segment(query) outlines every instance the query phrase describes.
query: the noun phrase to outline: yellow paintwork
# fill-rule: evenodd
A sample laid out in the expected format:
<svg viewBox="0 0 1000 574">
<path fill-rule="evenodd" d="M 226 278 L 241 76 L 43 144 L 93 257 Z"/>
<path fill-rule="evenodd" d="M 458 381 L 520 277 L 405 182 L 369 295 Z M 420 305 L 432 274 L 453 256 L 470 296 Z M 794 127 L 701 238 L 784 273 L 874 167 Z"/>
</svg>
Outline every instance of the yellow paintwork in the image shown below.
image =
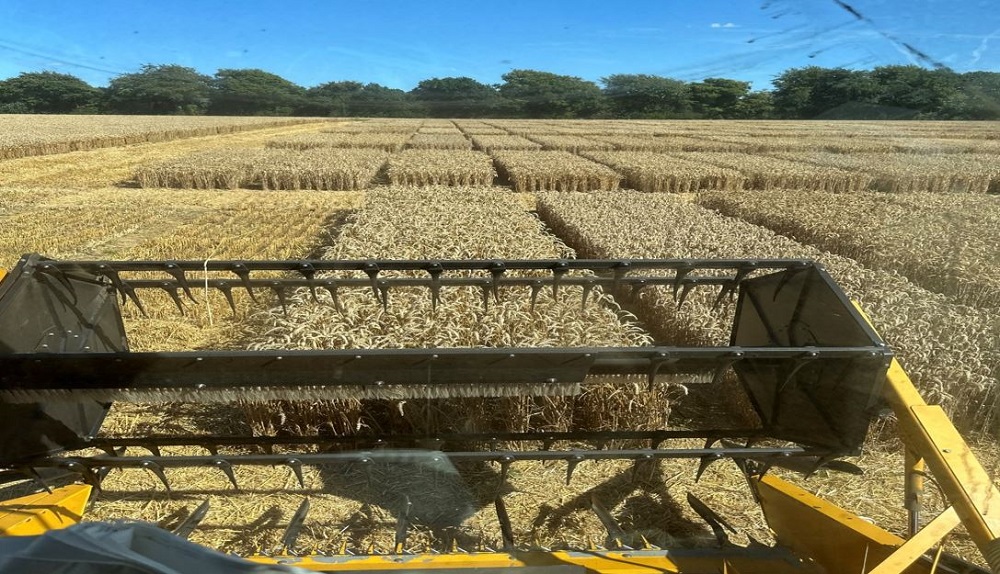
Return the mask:
<svg viewBox="0 0 1000 574">
<path fill-rule="evenodd" d="M 905 540 L 835 505 L 775 476 L 766 476 L 754 483 L 763 510 L 769 526 L 780 544 L 787 546 L 799 555 L 809 557 L 829 572 L 919 574 L 931 572 L 930 566 L 912 563 L 932 547 L 957 524 L 957 518 L 951 509 L 942 514 L 909 540 Z"/>
<path fill-rule="evenodd" d="M 883 394 L 897 418 L 900 432 L 913 461 L 908 471 L 912 472 L 924 464 L 929 468 L 948 501 L 954 508 L 963 525 L 994 571 L 1000 571 L 1000 492 L 941 407 L 936 405 L 927 405 L 898 361 L 893 359 L 888 370 Z M 855 306 L 866 320 L 872 323 L 855 301 Z"/>
<path fill-rule="evenodd" d="M 730 551 L 709 549 L 702 555 L 681 553 L 667 557 L 668 552 L 652 550 L 628 551 L 529 551 L 359 556 L 255 556 L 248 558 L 253 562 L 265 564 L 286 564 L 313 571 L 323 572 L 377 570 L 389 570 L 465 568 L 496 568 L 580 566 L 593 573 L 622 574 L 640 574 L 717 573 L 725 571 L 742 574 L 759 573 L 777 574 L 790 573 L 820 574 L 819 570 L 808 564 L 797 561 L 790 554 L 784 557 L 742 554 L 735 548 Z"/>
<path fill-rule="evenodd" d="M 13 536 L 28 536 L 44 534 L 46 531 L 60 529 L 76 524 L 81 520 L 91 493 L 91 486 L 81 483 L 52 489 L 51 493 L 43 492 L 0 502 L 0 535 Z"/>
</svg>

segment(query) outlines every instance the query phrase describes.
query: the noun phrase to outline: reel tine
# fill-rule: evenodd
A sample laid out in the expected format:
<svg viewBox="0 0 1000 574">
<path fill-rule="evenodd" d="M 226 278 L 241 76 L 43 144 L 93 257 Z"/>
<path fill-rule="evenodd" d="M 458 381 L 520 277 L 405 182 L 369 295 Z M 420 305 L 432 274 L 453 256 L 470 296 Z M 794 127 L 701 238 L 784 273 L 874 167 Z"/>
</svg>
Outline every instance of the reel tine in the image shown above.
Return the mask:
<svg viewBox="0 0 1000 574">
<path fill-rule="evenodd" d="M 309 498 L 304 498 L 302 502 L 290 520 L 282 537 L 281 550 L 282 553 L 294 552 L 294 546 L 301 532 L 304 523 L 307 517 L 310 507 Z"/>
<path fill-rule="evenodd" d="M 609 540 L 613 542 L 616 549 L 620 549 L 624 547 L 624 542 L 626 534 L 608 510 L 603 506 L 595 493 L 591 493 L 591 509 L 596 515 L 608 533 Z"/>
<path fill-rule="evenodd" d="M 148 317 L 148 314 L 135 289 L 132 285 L 127 282 L 123 282 L 119 280 L 119 290 L 122 294 L 123 302 L 125 301 L 126 297 L 134 303 L 144 317 Z"/>
<path fill-rule="evenodd" d="M 500 473 L 499 490 L 501 490 L 505 484 L 509 475 L 509 470 L 515 459 L 507 454 L 499 459 L 500 469 L 501 467 Z"/>
<path fill-rule="evenodd" d="M 666 353 L 660 352 L 653 357 L 650 362 L 650 367 L 647 376 L 647 392 L 653 392 L 656 377 L 663 364 L 668 361 L 668 356 Z"/>
<path fill-rule="evenodd" d="M 507 551 L 511 551 L 515 549 L 515 543 L 511 521 L 501 494 L 495 499 L 494 504 L 500 527 L 502 538 L 502 550 Z"/>
<path fill-rule="evenodd" d="M 161 481 L 168 493 L 172 493 L 172 489 L 162 466 L 154 460 L 148 459 L 141 462 L 141 467 L 148 470 Z"/>
<path fill-rule="evenodd" d="M 386 312 L 388 305 L 388 296 L 390 288 L 388 282 L 383 281 L 379 281 L 378 288 L 380 295 L 383 311 Z"/>
<path fill-rule="evenodd" d="M 71 297 L 74 305 L 78 302 L 78 297 L 72 283 L 63 271 L 54 265 L 45 263 L 38 266 L 37 269 L 43 273 L 51 275 L 64 287 Z"/>
<path fill-rule="evenodd" d="M 378 275 L 380 271 L 378 265 L 373 261 L 368 261 L 364 263 L 363 268 L 364 272 L 368 275 L 373 294 L 378 301 L 380 295 L 378 285 Z"/>
<path fill-rule="evenodd" d="M 232 272 L 237 275 L 241 282 L 241 283 L 248 293 L 251 299 L 255 303 L 259 303 L 254 292 L 250 282 L 250 271 L 243 263 L 234 263 L 231 269 Z"/>
<path fill-rule="evenodd" d="M 338 312 L 343 313 L 344 311 L 338 296 L 337 282 L 331 279 L 323 282 L 321 286 L 329 293 L 336 309 Z"/>
<path fill-rule="evenodd" d="M 305 489 L 304 478 L 302 467 L 302 463 L 298 459 L 290 458 L 285 461 L 285 465 L 289 467 L 297 480 L 300 486 L 300 488 Z"/>
<path fill-rule="evenodd" d="M 174 284 L 168 281 L 161 283 L 161 289 L 168 294 L 178 309 L 180 314 L 184 317 L 185 313 L 178 291 L 178 287 Z"/>
<path fill-rule="evenodd" d="M 404 495 L 404 502 L 402 510 L 398 515 L 395 533 L 394 544 L 394 554 L 403 554 L 405 551 L 406 542 L 408 535 L 408 531 L 410 523 L 410 513 L 412 506 L 411 500 L 408 495 Z"/>
<path fill-rule="evenodd" d="M 688 296 L 695 286 L 693 283 L 685 282 L 681 288 L 679 299 L 677 299 L 677 310 L 681 309 Z"/>
<path fill-rule="evenodd" d="M 213 466 L 219 469 L 224 473 L 231 484 L 233 485 L 234 489 L 239 490 L 239 486 L 236 479 L 232 464 L 228 461 L 224 459 L 216 459 L 212 461 Z"/>
<path fill-rule="evenodd" d="M 506 265 L 501 261 L 494 261 L 491 265 L 490 270 L 491 276 L 490 291 L 492 292 L 495 302 L 499 304 L 499 282 L 506 272 Z"/>
<path fill-rule="evenodd" d="M 442 265 L 437 261 L 431 261 L 426 269 L 431 279 L 430 289 L 431 293 L 432 310 L 436 310 L 438 303 L 440 303 L 441 277 L 443 270 Z"/>
<path fill-rule="evenodd" d="M 729 544 L 729 540 L 726 530 L 734 534 L 738 531 L 733 527 L 721 516 L 693 494 L 690 492 L 687 493 L 687 501 L 689 505 L 711 528 L 719 544 L 720 548 Z"/>
<path fill-rule="evenodd" d="M 482 298 L 483 308 L 484 313 L 487 313 L 489 310 L 489 302 L 491 290 L 490 284 L 487 279 L 487 283 L 481 285 Z"/>
<path fill-rule="evenodd" d="M 318 303 L 316 288 L 314 283 L 314 279 L 316 271 L 312 264 L 304 262 L 300 264 L 298 271 L 308 283 L 308 287 L 314 302 Z"/>
<path fill-rule="evenodd" d="M 595 286 L 595 280 L 590 280 L 583 285 L 582 291 L 581 308 L 581 312 L 585 310 L 586 308 L 588 298 L 591 292 Z"/>
<path fill-rule="evenodd" d="M 579 464 L 581 462 L 584 460 L 583 456 L 576 454 L 578 455 L 573 455 L 567 459 L 566 482 L 566 486 L 570 485 L 573 472 Z"/>
<path fill-rule="evenodd" d="M 29 466 L 22 466 L 20 469 L 24 475 L 38 483 L 49 495 L 53 493 L 52 489 L 36 468 Z"/>
<path fill-rule="evenodd" d="M 723 458 L 721 454 L 711 454 L 700 457 L 699 465 L 696 471 L 695 482 L 699 482 L 703 474 L 711 464 Z"/>
<path fill-rule="evenodd" d="M 568 271 L 568 263 L 564 260 L 559 260 L 552 269 L 553 276 L 552 283 L 552 291 L 553 299 L 557 299 L 561 279 Z"/>
<path fill-rule="evenodd" d="M 184 271 L 175 262 L 166 262 L 164 266 L 164 271 L 173 277 L 177 282 L 184 293 L 193 303 L 197 304 L 198 302 L 194 297 Z"/>
<path fill-rule="evenodd" d="M 210 501 L 206 499 L 185 519 L 173 530 L 174 534 L 184 539 L 188 539 L 193 532 L 206 516 L 210 507 Z"/>
<path fill-rule="evenodd" d="M 219 282 L 216 286 L 218 290 L 222 292 L 230 308 L 235 316 L 237 312 L 232 292 L 232 287 L 230 283 L 223 281 L 224 282 Z"/>
<path fill-rule="evenodd" d="M 539 280 L 531 281 L 530 288 L 531 292 L 530 295 L 530 308 L 531 312 L 534 312 L 539 294 L 543 286 L 543 282 Z"/>
<path fill-rule="evenodd" d="M 630 263 L 623 261 L 619 261 L 614 267 L 614 271 L 612 287 L 612 293 L 616 294 L 620 292 L 621 282 L 630 270 Z"/>
<path fill-rule="evenodd" d="M 677 268 L 672 290 L 674 300 L 677 301 L 678 293 L 686 276 L 692 272 L 694 268 L 688 263 L 687 263 Z"/>
<path fill-rule="evenodd" d="M 729 357 L 720 363 L 716 368 L 711 382 L 712 386 L 717 386 L 721 381 L 725 374 L 735 363 L 743 358 L 743 353 L 739 351 L 730 353 Z"/>
<path fill-rule="evenodd" d="M 278 281 L 272 281 L 269 286 L 278 299 L 283 311 L 286 316 L 288 315 L 287 298 L 286 290 L 282 283 Z"/>
</svg>

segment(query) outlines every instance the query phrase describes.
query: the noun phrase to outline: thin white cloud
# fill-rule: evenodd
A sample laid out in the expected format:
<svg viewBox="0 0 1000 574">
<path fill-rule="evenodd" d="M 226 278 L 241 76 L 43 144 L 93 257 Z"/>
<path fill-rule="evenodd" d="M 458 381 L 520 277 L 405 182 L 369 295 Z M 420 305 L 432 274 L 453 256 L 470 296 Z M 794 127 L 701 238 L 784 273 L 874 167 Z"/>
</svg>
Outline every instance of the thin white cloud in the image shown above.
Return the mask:
<svg viewBox="0 0 1000 574">
<path fill-rule="evenodd" d="M 722 23 L 718 22 L 714 22 L 710 24 L 711 28 L 718 29 L 722 29 L 735 28 L 739 26 L 735 23 L 729 22 Z"/>
<path fill-rule="evenodd" d="M 989 40 L 1000 37 L 1000 30 L 996 30 L 989 35 L 982 37 L 979 45 L 972 53 L 972 58 L 969 65 L 977 64 L 988 48 Z"/>
</svg>

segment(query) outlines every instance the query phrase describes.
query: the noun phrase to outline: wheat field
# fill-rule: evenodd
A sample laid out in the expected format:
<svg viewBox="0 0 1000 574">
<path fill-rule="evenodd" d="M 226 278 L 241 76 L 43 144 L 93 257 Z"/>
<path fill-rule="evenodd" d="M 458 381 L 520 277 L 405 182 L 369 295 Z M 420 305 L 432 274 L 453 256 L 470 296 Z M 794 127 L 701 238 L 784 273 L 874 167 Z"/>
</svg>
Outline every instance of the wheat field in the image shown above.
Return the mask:
<svg viewBox="0 0 1000 574">
<path fill-rule="evenodd" d="M 942 405 L 992 465 L 1000 421 L 1000 279 L 999 273 L 1000 182 L 994 126 L 970 123 L 605 120 L 520 120 L 161 118 L 0 116 L 0 263 L 7 268 L 30 251 L 61 259 L 534 258 L 610 257 L 733 258 L 800 257 L 815 259 L 866 309 L 928 401 Z M 732 308 L 696 291 L 679 311 L 668 288 L 654 288 L 624 308 L 611 292 L 591 294 L 593 305 L 581 307 L 578 292 L 539 296 L 537 311 L 516 297 L 483 312 L 479 292 L 456 292 L 442 309 L 432 309 L 423 293 L 401 291 L 385 309 L 367 294 L 351 293 L 338 303 L 297 292 L 283 307 L 273 297 L 237 298 L 235 314 L 218 292 L 187 303 L 182 316 L 166 293 L 150 294 L 145 316 L 127 304 L 122 311 L 133 350 L 374 348 L 472 346 L 648 345 L 656 340 L 679 344 L 726 344 Z M 103 432 L 119 436 L 156 432 L 168 424 L 190 432 L 341 433 L 379 427 L 425 432 L 458 428 L 488 430 L 659 428 L 686 420 L 677 389 L 648 390 L 633 382 L 595 386 L 578 397 L 391 402 L 331 401 L 264 403 L 251 401 L 222 406 L 115 404 Z M 302 490 L 284 469 L 238 469 L 242 491 L 232 491 L 225 478 L 204 470 L 176 471 L 178 495 L 167 496 L 155 478 L 140 470 L 113 474 L 92 506 L 91 519 L 127 516 L 165 525 L 193 500 L 212 499 L 214 511 L 192 540 L 242 554 L 273 548 L 303 495 L 315 504 L 301 539 L 307 547 L 392 547 L 393 514 L 400 494 L 372 499 L 345 485 L 358 478 L 311 467 Z M 746 533 L 765 542 L 770 535 L 734 469 L 715 466 L 695 485 L 692 462 L 656 463 L 652 481 L 624 482 L 630 464 L 582 464 L 571 487 L 562 483 L 562 469 L 536 464 L 512 467 L 508 504 L 517 539 L 548 547 L 580 547 L 603 538 L 603 527 L 588 509 L 587 492 L 601 492 L 622 522 L 658 544 L 711 545 L 712 535 L 671 490 L 694 490 Z M 867 476 L 825 475 L 811 480 L 834 500 L 900 534 L 906 525 L 899 503 L 902 464 L 890 421 L 881 421 L 864 455 L 853 459 Z M 468 544 L 494 545 L 501 536 L 487 502 L 497 469 L 477 467 L 465 475 L 483 482 L 428 491 L 424 512 L 457 496 L 463 509 L 450 519 Z M 433 528 L 417 527 L 414 542 L 434 545 Z M 951 551 L 969 554 L 968 539 L 956 533 Z M 731 407 L 724 385 L 716 390 L 719 412 Z M 377 470 L 388 483 L 399 480 L 389 468 Z"/>
</svg>

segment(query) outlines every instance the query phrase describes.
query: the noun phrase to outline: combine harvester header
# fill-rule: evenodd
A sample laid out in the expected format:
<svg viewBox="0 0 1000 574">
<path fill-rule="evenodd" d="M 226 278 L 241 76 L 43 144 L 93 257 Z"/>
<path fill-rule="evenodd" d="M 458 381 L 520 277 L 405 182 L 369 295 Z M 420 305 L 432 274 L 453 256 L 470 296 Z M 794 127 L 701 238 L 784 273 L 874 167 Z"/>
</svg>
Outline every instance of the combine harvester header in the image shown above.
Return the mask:
<svg viewBox="0 0 1000 574">
<path fill-rule="evenodd" d="M 235 466 L 286 466 L 302 485 L 302 466 L 361 465 L 425 458 L 444 463 L 481 462 L 499 466 L 501 488 L 512 466 L 525 461 L 564 463 L 567 484 L 581 461 L 617 459 L 644 461 L 677 458 L 698 459 L 698 474 L 715 461 L 731 459 L 744 474 L 778 544 L 737 546 L 728 541 L 729 523 L 690 492 L 687 501 L 717 536 L 719 548 L 628 547 L 613 515 L 595 498 L 591 507 L 607 530 L 611 546 L 559 551 L 526 546 L 515 538 L 500 487 L 494 503 L 504 541 L 494 552 L 464 552 L 452 543 L 431 552 L 412 552 L 406 543 L 410 522 L 405 510 L 398 513 L 395 548 L 381 555 L 344 547 L 331 554 L 295 552 L 295 538 L 310 509 L 306 500 L 288 526 L 281 555 L 248 557 L 255 563 L 286 564 L 321 571 L 527 570 L 634 572 L 954 572 L 953 561 L 925 553 L 962 521 L 994 569 L 1000 566 L 995 488 L 941 409 L 925 405 L 887 347 L 863 315 L 821 266 L 809 260 L 487 260 L 59 261 L 28 254 L 0 283 L 0 464 L 5 480 L 39 480 L 50 493 L 0 503 L 0 525 L 8 535 L 39 535 L 79 521 L 81 490 L 98 489 L 111 469 L 147 469 L 171 490 L 170 469 L 201 466 L 218 469 L 238 489 Z M 729 345 L 700 347 L 658 345 L 635 347 L 348 349 L 327 350 L 130 352 L 121 306 L 131 304 L 144 314 L 144 292 L 165 292 L 183 314 L 186 301 L 197 303 L 196 293 L 220 291 L 235 313 L 235 297 L 272 301 L 283 308 L 302 293 L 340 308 L 344 292 L 363 290 L 387 309 L 398 290 L 426 290 L 433 309 L 447 304 L 451 289 L 478 289 L 484 311 L 511 296 L 556 297 L 569 286 L 582 293 L 581 306 L 595 303 L 597 291 L 627 300 L 650 288 L 669 289 L 680 307 L 694 290 L 715 289 L 717 303 L 736 300 Z M 649 390 L 672 384 L 711 384 L 735 375 L 760 424 L 721 428 L 501 433 L 452 433 L 428 436 L 375 433 L 341 436 L 278 437 L 222 435 L 102 437 L 100 427 L 113 402 L 229 402 L 245 400 L 410 399 L 575 395 L 597 380 L 641 381 Z M 767 472 L 794 459 L 810 470 L 842 464 L 837 458 L 859 453 L 871 421 L 887 403 L 894 409 L 907 445 L 907 504 L 912 537 L 905 541 Z M 920 504 L 926 462 L 952 506 L 920 530 Z M 183 526 L 180 533 L 188 536 L 209 510 L 206 501 Z M 160 450 L 172 446 L 201 446 L 204 455 L 172 455 Z M 80 484 L 52 489 L 49 479 L 70 476 Z M 37 507 L 13 522 L 1 513 Z M 69 509 L 75 520 L 52 520 L 59 508 Z M 693 438 L 705 441 L 699 449 L 680 444 Z M 2 541 L 12 553 L 25 549 L 10 540 Z M 147 450 L 149 455 L 126 454 L 128 448 Z"/>
</svg>

